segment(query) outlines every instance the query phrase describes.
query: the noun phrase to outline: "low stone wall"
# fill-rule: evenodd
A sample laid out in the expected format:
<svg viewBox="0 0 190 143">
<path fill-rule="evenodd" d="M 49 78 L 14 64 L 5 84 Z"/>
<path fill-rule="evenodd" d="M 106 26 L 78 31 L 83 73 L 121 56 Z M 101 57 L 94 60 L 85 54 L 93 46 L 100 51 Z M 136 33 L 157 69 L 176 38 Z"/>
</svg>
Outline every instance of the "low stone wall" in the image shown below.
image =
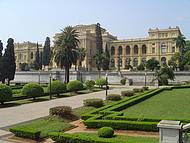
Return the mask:
<svg viewBox="0 0 190 143">
<path fill-rule="evenodd" d="M 11 82 L 16 83 L 24 83 L 33 82 L 48 83 L 50 79 L 50 73 L 52 74 L 52 78 L 55 79 L 59 79 L 62 81 L 64 81 L 64 71 L 55 71 L 47 72 L 49 71 L 38 72 L 34 72 L 28 71 L 30 72 L 16 72 L 14 81 Z M 111 83 L 120 83 L 120 80 L 124 77 L 133 81 L 133 85 L 144 85 L 145 81 L 145 72 L 133 72 L 125 71 L 120 73 L 116 72 L 109 72 L 108 75 L 108 81 Z M 70 72 L 70 80 L 82 79 L 83 81 L 91 79 L 94 80 L 98 78 L 99 77 L 98 72 L 72 72 L 74 71 Z M 175 82 L 190 81 L 190 72 L 175 72 Z M 146 79 L 147 85 L 151 85 L 154 84 L 152 81 L 154 77 L 153 74 L 155 73 L 151 72 L 147 72 L 146 75 Z M 101 77 L 105 78 L 106 72 L 101 72 Z"/>
</svg>

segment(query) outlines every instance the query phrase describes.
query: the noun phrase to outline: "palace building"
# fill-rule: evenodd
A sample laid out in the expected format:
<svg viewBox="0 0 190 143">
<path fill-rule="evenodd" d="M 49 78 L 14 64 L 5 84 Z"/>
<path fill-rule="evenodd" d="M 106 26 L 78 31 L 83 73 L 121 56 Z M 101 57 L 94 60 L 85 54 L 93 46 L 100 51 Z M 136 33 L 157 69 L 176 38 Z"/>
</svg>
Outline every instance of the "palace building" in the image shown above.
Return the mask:
<svg viewBox="0 0 190 143">
<path fill-rule="evenodd" d="M 105 49 L 106 43 L 111 55 L 110 62 L 110 69 L 117 69 L 119 65 L 119 67 L 124 70 L 129 63 L 132 67 L 136 67 L 140 64 L 152 58 L 158 60 L 161 64 L 165 62 L 167 63 L 171 58 L 175 52 L 179 52 L 179 48 L 176 45 L 174 39 L 178 37 L 181 33 L 179 27 L 172 28 L 170 27 L 167 29 L 149 29 L 147 38 L 130 39 L 122 40 L 118 39 L 103 28 L 101 28 L 102 32 L 103 48 Z M 86 49 L 86 55 L 85 59 L 82 63 L 83 68 L 89 71 L 96 70 L 96 66 L 94 58 L 96 51 L 96 23 L 91 25 L 78 25 L 73 27 L 79 32 L 79 38 L 80 42 L 79 47 Z M 17 58 L 17 64 L 25 62 L 30 63 L 34 60 L 35 53 L 36 49 L 36 44 L 28 42 L 23 43 L 15 45 L 15 54 Z M 56 68 L 56 65 L 53 61 L 52 68 Z M 56 39 L 59 33 L 55 33 L 54 39 Z M 42 45 L 39 46 L 40 51 L 42 51 Z"/>
</svg>

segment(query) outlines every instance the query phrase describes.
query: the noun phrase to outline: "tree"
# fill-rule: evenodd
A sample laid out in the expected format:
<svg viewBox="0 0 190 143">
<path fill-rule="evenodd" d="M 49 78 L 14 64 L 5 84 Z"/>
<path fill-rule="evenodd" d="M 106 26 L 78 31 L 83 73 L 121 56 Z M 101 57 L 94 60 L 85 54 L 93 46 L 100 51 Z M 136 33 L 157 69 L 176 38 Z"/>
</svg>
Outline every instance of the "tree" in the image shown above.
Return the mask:
<svg viewBox="0 0 190 143">
<path fill-rule="evenodd" d="M 94 57 L 96 62 L 97 69 L 99 73 L 99 77 L 100 79 L 100 74 L 102 66 L 103 60 L 104 56 L 105 57 L 103 53 L 102 39 L 101 28 L 99 23 L 97 23 L 96 26 L 96 53 Z"/>
<path fill-rule="evenodd" d="M 79 68 L 79 70 L 82 66 L 82 61 L 84 61 L 86 54 L 86 49 L 84 48 L 77 48 L 76 51 L 77 55 L 77 59 L 79 62 L 79 66 L 78 64 Z"/>
<path fill-rule="evenodd" d="M 178 69 L 177 68 L 177 64 L 175 60 L 174 61 L 174 57 L 170 57 L 172 58 L 168 61 L 168 66 L 174 70 Z"/>
<path fill-rule="evenodd" d="M 2 54 L 3 48 L 3 44 L 0 39 L 0 81 L 2 81 L 2 78 L 3 74 L 2 76 L 3 65 L 2 62 L 3 62 L 2 59 L 3 52 Z"/>
<path fill-rule="evenodd" d="M 37 70 L 41 69 L 42 65 L 41 64 L 40 56 L 38 42 L 37 44 L 37 48 L 35 56 L 35 60 L 33 65 L 35 70 Z"/>
<path fill-rule="evenodd" d="M 164 66 L 166 67 L 162 67 L 161 69 L 155 71 L 154 77 L 156 77 L 152 80 L 158 80 L 158 84 L 161 85 L 168 85 L 168 80 L 174 80 L 175 78 L 174 72 L 173 69 L 167 66 Z"/>
<path fill-rule="evenodd" d="M 7 79 L 8 83 L 7 82 L 8 86 L 10 84 L 10 80 L 13 80 L 15 75 L 16 65 L 15 61 L 14 46 L 14 40 L 11 38 L 9 38 L 7 42 L 7 49 L 6 47 L 5 52 L 3 56 L 2 62 L 3 66 L 2 77 L 2 82 L 5 83 L 5 79 Z"/>
<path fill-rule="evenodd" d="M 58 66 L 62 69 L 65 68 L 65 82 L 68 83 L 69 81 L 69 69 L 71 68 L 72 64 L 76 64 L 75 63 L 76 56 L 75 58 L 76 53 L 76 49 L 78 46 L 79 42 L 78 37 L 78 33 L 73 27 L 69 26 L 62 30 L 60 31 L 62 31 L 58 37 L 55 42 L 55 52 L 54 50 L 55 58 L 54 60 Z"/>
<path fill-rule="evenodd" d="M 152 71 L 154 71 L 154 70 L 159 68 L 159 61 L 158 61 L 153 58 L 152 58 L 147 61 L 146 62 L 146 68 Z"/>
<path fill-rule="evenodd" d="M 185 48 L 186 43 L 185 39 L 187 39 L 183 36 L 185 35 L 179 35 L 178 37 L 173 40 L 176 42 L 176 46 L 179 48 L 181 53 L 184 54 L 185 50 L 184 48 Z"/>
<path fill-rule="evenodd" d="M 45 43 L 43 49 L 43 54 L 41 55 L 43 55 L 42 59 L 42 63 L 44 66 L 48 66 L 50 64 L 51 56 L 50 42 L 50 38 L 48 37 L 46 37 Z"/>
<path fill-rule="evenodd" d="M 104 71 L 109 70 L 110 59 L 110 55 L 109 51 L 107 47 L 107 43 L 106 42 L 105 49 L 105 55 L 104 53 L 105 57 L 103 60 L 102 67 L 102 68 Z"/>
<path fill-rule="evenodd" d="M 105 58 L 105 54 L 103 53 L 101 53 L 97 52 L 94 57 L 94 58 L 96 62 L 97 69 L 99 74 L 99 79 L 100 77 L 100 75 L 102 66 L 102 62 Z"/>
</svg>

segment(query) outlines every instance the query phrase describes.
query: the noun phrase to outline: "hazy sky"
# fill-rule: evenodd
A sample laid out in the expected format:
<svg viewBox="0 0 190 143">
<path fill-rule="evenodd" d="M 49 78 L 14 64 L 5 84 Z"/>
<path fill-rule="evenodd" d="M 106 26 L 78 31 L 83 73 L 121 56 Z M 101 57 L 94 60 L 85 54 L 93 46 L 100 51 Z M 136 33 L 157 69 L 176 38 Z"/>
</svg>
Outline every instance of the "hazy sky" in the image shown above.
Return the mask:
<svg viewBox="0 0 190 143">
<path fill-rule="evenodd" d="M 124 39 L 131 38 L 146 37 L 149 28 L 165 28 L 179 26 L 183 34 L 190 40 L 190 0 L 0 0 L 0 38 L 5 44 L 9 37 L 13 37 L 17 43 L 18 42 L 28 41 L 35 42 L 43 42 L 46 36 L 53 37 L 55 33 L 61 31 L 59 30 L 69 25 L 86 24 L 91 24 L 99 22 L 101 26 L 107 29 L 111 33 L 119 38 Z"/>
</svg>

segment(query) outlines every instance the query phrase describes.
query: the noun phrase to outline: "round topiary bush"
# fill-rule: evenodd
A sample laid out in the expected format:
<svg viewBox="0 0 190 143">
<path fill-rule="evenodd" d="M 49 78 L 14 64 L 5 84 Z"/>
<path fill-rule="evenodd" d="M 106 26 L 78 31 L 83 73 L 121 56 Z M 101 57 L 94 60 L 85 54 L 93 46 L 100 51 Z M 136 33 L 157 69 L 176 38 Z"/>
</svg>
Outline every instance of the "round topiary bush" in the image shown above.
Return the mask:
<svg viewBox="0 0 190 143">
<path fill-rule="evenodd" d="M 8 86 L 4 84 L 0 84 L 0 103 L 3 104 L 5 103 L 3 102 L 7 102 L 11 100 L 10 99 L 12 98 L 12 89 Z"/>
<path fill-rule="evenodd" d="M 51 86 L 51 91 L 53 94 L 57 94 L 58 95 L 62 93 L 66 92 L 67 88 L 66 90 L 66 84 L 61 82 L 62 81 L 56 80 L 54 81 L 52 81 Z M 48 88 L 47 89 L 49 93 L 50 91 L 50 84 L 48 84 Z"/>
<path fill-rule="evenodd" d="M 114 134 L 114 130 L 110 127 L 103 127 L 98 130 L 98 135 L 99 137 L 108 138 L 112 138 Z"/>
<path fill-rule="evenodd" d="M 128 91 L 121 91 L 121 95 L 124 96 L 133 96 L 135 92 L 131 90 L 126 90 Z"/>
<path fill-rule="evenodd" d="M 72 80 L 74 81 L 70 81 L 67 85 L 67 90 L 70 91 L 74 91 L 75 92 L 83 89 L 83 85 L 82 82 L 81 82 L 77 80 Z"/>
<path fill-rule="evenodd" d="M 103 100 L 98 98 L 93 98 L 95 99 L 87 99 L 83 101 L 84 106 L 90 106 L 97 107 L 101 107 L 105 104 L 103 104 Z"/>
<path fill-rule="evenodd" d="M 121 100 L 121 96 L 118 94 L 108 94 L 106 98 L 108 100 L 116 101 Z"/>
<path fill-rule="evenodd" d="M 127 84 L 126 83 L 126 78 L 124 78 L 120 80 L 120 83 L 123 85 Z"/>
<path fill-rule="evenodd" d="M 87 89 L 92 90 L 95 84 L 95 81 L 93 80 L 87 80 L 86 79 L 85 84 L 87 88 Z"/>
<path fill-rule="evenodd" d="M 35 98 L 43 95 L 44 94 L 44 90 L 43 89 L 39 84 L 33 83 L 27 83 L 29 84 L 25 84 L 22 89 L 22 94 L 32 98 L 35 99 Z"/>
<path fill-rule="evenodd" d="M 72 111 L 72 108 L 69 106 L 56 106 L 58 107 L 54 107 L 49 109 L 49 113 L 50 115 L 54 115 L 62 117 L 64 116 L 71 115 Z"/>
<path fill-rule="evenodd" d="M 106 79 L 102 78 L 98 78 L 97 80 L 96 78 L 96 85 L 97 85 L 102 88 L 105 84 L 106 86 Z"/>
</svg>

